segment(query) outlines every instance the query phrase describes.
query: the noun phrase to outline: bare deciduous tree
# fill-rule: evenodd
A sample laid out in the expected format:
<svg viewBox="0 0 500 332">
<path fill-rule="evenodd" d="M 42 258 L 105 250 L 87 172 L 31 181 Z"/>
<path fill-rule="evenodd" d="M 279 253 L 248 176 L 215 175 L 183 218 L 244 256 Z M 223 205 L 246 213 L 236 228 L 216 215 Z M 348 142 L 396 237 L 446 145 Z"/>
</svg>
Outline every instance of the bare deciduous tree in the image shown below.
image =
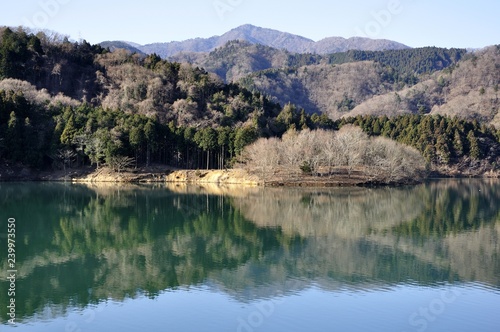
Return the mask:
<svg viewBox="0 0 500 332">
<path fill-rule="evenodd" d="M 270 176 L 272 171 L 277 169 L 280 165 L 280 162 L 282 158 L 280 149 L 281 145 L 281 140 L 274 138 L 262 139 L 248 146 L 244 151 L 242 155 L 242 160 L 250 165 L 265 179 Z"/>
<path fill-rule="evenodd" d="M 351 126 L 345 126 L 338 132 L 320 130 L 316 131 L 305 130 L 300 132 L 293 130 L 286 133 L 281 140 L 275 138 L 269 139 L 261 139 L 246 147 L 242 155 L 243 166 L 249 170 L 258 173 L 265 180 L 279 171 L 286 176 L 293 176 L 302 171 L 307 173 L 318 174 L 321 167 L 326 168 L 331 176 L 332 167 L 337 167 L 350 177 L 355 170 L 371 181 L 383 183 L 390 183 L 412 181 L 419 178 L 425 167 L 425 161 L 418 151 L 412 148 L 383 137 L 369 138 L 359 127 Z"/>
<path fill-rule="evenodd" d="M 113 156 L 115 157 L 110 157 L 108 161 L 108 166 L 118 173 L 134 166 L 135 162 L 135 159 L 130 157 L 122 156 Z"/>
<path fill-rule="evenodd" d="M 337 157 L 337 165 L 346 167 L 349 177 L 350 177 L 355 167 L 362 165 L 366 149 L 369 142 L 368 136 L 358 127 L 349 125 L 341 128 L 335 136 L 337 145 L 338 156 Z"/>
<path fill-rule="evenodd" d="M 56 157 L 61 161 L 63 166 L 64 172 L 66 172 L 66 166 L 72 167 L 71 166 L 72 162 L 76 156 L 76 154 L 73 150 L 69 149 L 59 149 L 57 152 Z"/>
</svg>

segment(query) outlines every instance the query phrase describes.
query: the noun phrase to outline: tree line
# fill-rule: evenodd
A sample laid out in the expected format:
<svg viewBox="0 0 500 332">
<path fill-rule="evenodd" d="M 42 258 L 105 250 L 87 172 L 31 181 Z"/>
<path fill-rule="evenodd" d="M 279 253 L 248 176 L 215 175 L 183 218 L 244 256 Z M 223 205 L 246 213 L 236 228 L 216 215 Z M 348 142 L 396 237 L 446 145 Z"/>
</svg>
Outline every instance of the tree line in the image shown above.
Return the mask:
<svg viewBox="0 0 500 332">
<path fill-rule="evenodd" d="M 61 104 L 53 106 L 37 105 L 27 100 L 21 92 L 6 91 L 0 90 L 0 158 L 26 164 L 36 168 L 79 166 L 91 164 L 99 167 L 105 163 L 111 166 L 120 162 L 116 158 L 122 157 L 129 158 L 128 166 L 150 165 L 155 162 L 188 169 L 221 168 L 230 167 L 246 146 L 252 143 L 260 137 L 269 138 L 280 138 L 286 133 L 321 129 L 329 131 L 336 130 L 350 124 L 358 126 L 369 136 L 383 136 L 417 149 L 429 164 L 452 165 L 465 161 L 486 161 L 493 165 L 500 155 L 499 133 L 494 127 L 482 125 L 476 121 L 469 121 L 436 115 L 404 115 L 391 118 L 387 117 L 361 116 L 333 121 L 324 115 L 310 115 L 290 104 L 285 105 L 274 118 L 250 118 L 246 125 L 237 127 L 222 124 L 212 127 L 180 126 L 173 121 L 164 124 L 158 118 L 99 107 L 94 107 L 85 103 L 74 106 Z M 297 158 L 304 153 L 297 151 Z"/>
<path fill-rule="evenodd" d="M 454 65 L 459 61 L 466 56 L 467 50 L 453 48 L 449 49 L 434 47 L 425 47 L 421 48 L 417 48 L 397 50 L 375 51 L 364 51 L 356 50 L 328 55 L 328 63 L 333 64 L 339 64 L 356 61 L 376 61 L 383 65 L 392 68 L 389 77 L 393 82 L 406 83 L 412 85 L 419 81 L 418 75 L 426 73 L 430 73 L 444 69 Z"/>
<path fill-rule="evenodd" d="M 0 91 L 0 158 L 25 164 L 37 168 L 54 168 L 77 167 L 91 164 L 99 168 L 105 164 L 116 169 L 160 163 L 185 168 L 221 168 L 228 167 L 232 158 L 240 153 L 243 148 L 258 137 L 259 133 L 252 125 L 233 128 L 226 126 L 200 128 L 176 126 L 173 122 L 162 124 L 158 119 L 136 114 L 130 114 L 117 110 L 106 109 L 83 104 L 75 107 L 69 106 L 56 106 L 46 110 L 42 107 L 30 104 L 22 95 L 11 92 Z"/>
<path fill-rule="evenodd" d="M 468 121 L 455 117 L 436 115 L 413 115 L 409 114 L 393 117 L 360 116 L 341 119 L 336 123 L 340 127 L 346 124 L 353 124 L 359 126 L 369 135 L 384 136 L 413 147 L 420 151 L 428 163 L 439 165 L 451 165 L 460 163 L 465 161 L 474 163 L 482 160 L 496 166 L 500 153 L 500 131 L 493 126 L 488 126 L 477 121 Z"/>
</svg>

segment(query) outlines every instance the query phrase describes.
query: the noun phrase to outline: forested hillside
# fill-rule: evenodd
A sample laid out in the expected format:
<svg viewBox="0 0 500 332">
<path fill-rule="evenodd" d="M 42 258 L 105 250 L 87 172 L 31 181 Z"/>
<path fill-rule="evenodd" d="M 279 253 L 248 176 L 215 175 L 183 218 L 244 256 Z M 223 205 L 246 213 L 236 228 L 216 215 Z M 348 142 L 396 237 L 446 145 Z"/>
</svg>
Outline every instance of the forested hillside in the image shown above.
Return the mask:
<svg viewBox="0 0 500 332">
<path fill-rule="evenodd" d="M 186 62 L 204 68 L 208 71 L 214 73 L 227 82 L 234 82 L 252 73 L 274 68 L 281 68 L 301 66 L 315 63 L 319 63 L 322 57 L 318 55 L 291 53 L 285 50 L 281 50 L 258 44 L 253 44 L 248 42 L 235 40 L 229 42 L 222 47 L 216 49 L 209 53 L 180 53 L 170 58 L 170 60 L 183 63 Z"/>
<path fill-rule="evenodd" d="M 154 55 L 144 58 L 121 51 L 111 53 L 99 46 L 90 46 L 87 42 L 76 43 L 63 39 L 55 39 L 42 33 L 34 35 L 23 30 L 13 31 L 7 28 L 0 33 L 0 157 L 9 160 L 39 168 L 73 166 L 91 163 L 98 166 L 104 163 L 113 164 L 117 156 L 133 158 L 133 164 L 148 164 L 156 162 L 191 168 L 228 166 L 230 159 L 242 150 L 244 146 L 260 135 L 280 135 L 281 127 L 273 124 L 281 108 L 258 93 L 252 93 L 234 84 L 227 85 L 202 69 L 165 61 Z M 216 156 L 214 150 L 222 151 Z"/>
<path fill-rule="evenodd" d="M 241 80 L 241 84 L 251 90 L 258 91 L 274 97 L 276 102 L 285 103 L 292 103 L 303 109 L 308 113 L 324 113 L 334 119 L 339 118 L 350 111 L 357 105 L 377 95 L 383 94 L 392 91 L 395 83 L 393 78 L 391 69 L 374 62 L 353 62 L 340 65 L 311 65 L 298 68 L 274 69 L 263 71 Z"/>
<path fill-rule="evenodd" d="M 45 89 L 52 95 L 60 94 L 79 100 L 91 102 L 102 93 L 102 88 L 96 81 L 95 72 L 104 70 L 95 60 L 96 54 L 105 53 L 106 50 L 97 45 L 91 45 L 87 42 L 77 43 L 68 42 L 67 38 L 56 35 L 46 35 L 41 32 L 37 35 L 29 34 L 24 31 L 13 31 L 8 28 L 0 28 L 0 79 L 13 78 L 28 81 L 40 90 Z"/>
<path fill-rule="evenodd" d="M 380 52 L 367 52 L 355 51 L 335 54 L 325 57 L 310 55 L 310 61 L 315 63 L 308 65 L 265 70 L 248 75 L 240 80 L 241 84 L 251 90 L 259 91 L 273 97 L 280 103 L 292 102 L 306 109 L 308 113 L 316 112 L 325 113 L 334 119 L 344 116 L 361 104 L 382 95 L 392 95 L 423 81 L 431 74 L 457 65 L 466 55 L 464 50 L 429 48 L 402 50 Z M 418 112 L 419 103 L 409 96 L 409 112 Z M 365 113 L 372 114 L 365 109 Z"/>
<path fill-rule="evenodd" d="M 99 167 L 106 165 L 118 171 L 137 166 L 159 164 L 191 169 L 208 168 L 224 168 L 243 161 L 240 157 L 245 148 L 259 138 L 279 138 L 301 130 L 336 130 L 348 123 L 358 125 L 370 136 L 385 136 L 411 146 L 422 154 L 429 166 L 458 167 L 479 171 L 495 170 L 500 154 L 497 129 L 489 126 L 479 116 L 473 123 L 451 117 L 455 108 L 450 106 L 448 114 L 444 105 L 425 98 L 432 89 L 424 90 L 421 98 L 415 93 L 403 95 L 404 89 L 419 89 L 432 80 L 450 100 L 467 96 L 489 100 L 490 113 L 496 116 L 498 81 L 498 48 L 492 48 L 453 65 L 442 71 L 417 77 L 420 82 L 415 85 L 400 78 L 404 68 L 422 67 L 423 59 L 392 61 L 392 67 L 382 62 L 399 56 L 377 59 L 336 64 L 323 63 L 292 68 L 318 59 L 311 55 L 292 55 L 282 58 L 282 53 L 259 45 L 246 45 L 264 58 L 268 53 L 291 68 L 284 70 L 271 69 L 252 76 L 261 79 L 261 90 L 273 89 L 277 86 L 293 86 L 292 90 L 274 90 L 279 98 L 293 102 L 277 103 L 255 88 L 248 89 L 237 83 L 224 83 L 222 79 L 200 67 L 163 60 L 157 55 L 142 56 L 122 50 L 111 51 L 85 42 L 73 42 L 55 35 L 3 28 L 0 32 L 0 167 L 13 163 L 37 169 L 63 169 L 88 165 Z M 413 116 L 397 117 L 349 116 L 358 112 L 360 107 L 385 96 L 395 99 L 399 94 L 401 106 Z M 444 65 L 435 59 L 454 53 L 446 65 L 453 63 L 462 53 L 430 51 L 429 69 Z M 449 117 L 426 116 L 432 104 Z M 323 112 L 323 108 L 333 104 L 336 112 Z M 304 166 L 302 162 L 294 166 L 300 173 Z M 240 41 L 228 44 L 239 49 Z M 335 121 L 326 114 L 340 118 Z M 374 111 L 385 110 L 378 106 Z"/>
<path fill-rule="evenodd" d="M 169 59 L 178 62 L 185 62 L 205 68 L 209 72 L 215 73 L 220 77 L 228 82 L 236 81 L 251 74 L 270 69 L 283 70 L 305 66 L 316 65 L 337 65 L 347 63 L 365 61 L 374 61 L 388 67 L 392 68 L 394 78 L 400 82 L 418 83 L 418 75 L 425 73 L 431 73 L 448 67 L 460 61 L 466 54 L 466 49 L 448 49 L 432 47 L 381 51 L 367 51 L 353 50 L 345 52 L 339 52 L 323 55 L 316 53 L 295 53 L 285 50 L 243 41 L 231 41 L 209 53 L 186 52 L 177 54 Z M 257 80 L 253 76 L 249 76 L 253 80 Z"/>
<path fill-rule="evenodd" d="M 419 74 L 430 73 L 444 69 L 455 64 L 463 58 L 466 54 L 466 49 L 449 49 L 433 47 L 418 48 L 397 50 L 375 51 L 371 52 L 367 51 L 354 50 L 342 53 L 335 53 L 325 56 L 328 60 L 328 64 L 339 64 L 357 61 L 375 61 L 385 66 L 389 66 L 397 73 L 402 76 L 407 76 L 414 75 L 416 79 Z"/>
<path fill-rule="evenodd" d="M 432 47 L 383 51 L 351 51 L 327 55 L 291 53 L 285 50 L 279 50 L 266 46 L 239 41 L 233 41 L 209 53 L 182 53 L 172 59 L 176 61 L 191 63 L 217 75 L 227 82 L 237 81 L 249 90 L 261 92 L 283 105 L 290 102 L 305 109 L 307 113 L 324 113 L 335 119 L 344 116 L 358 106 L 378 96 L 400 93 L 420 82 L 428 80 L 429 75 L 454 66 L 465 59 L 474 57 L 462 49 L 447 49 Z M 418 93 L 414 96 L 408 96 L 405 106 L 411 113 L 422 112 L 423 103 Z M 363 109 L 362 113 L 370 113 L 370 110 Z M 433 104 L 431 99 L 426 106 Z M 388 102 L 384 99 L 384 108 Z"/>
<path fill-rule="evenodd" d="M 354 107 L 349 116 L 369 114 L 376 115 L 386 115 L 390 116 L 403 113 L 424 114 L 439 114 L 458 117 L 494 125 L 498 127 L 500 124 L 498 91 L 500 82 L 500 46 L 492 46 L 469 56 L 465 59 L 443 70 L 426 77 L 424 76 L 418 84 L 381 95 L 377 95 Z"/>
</svg>

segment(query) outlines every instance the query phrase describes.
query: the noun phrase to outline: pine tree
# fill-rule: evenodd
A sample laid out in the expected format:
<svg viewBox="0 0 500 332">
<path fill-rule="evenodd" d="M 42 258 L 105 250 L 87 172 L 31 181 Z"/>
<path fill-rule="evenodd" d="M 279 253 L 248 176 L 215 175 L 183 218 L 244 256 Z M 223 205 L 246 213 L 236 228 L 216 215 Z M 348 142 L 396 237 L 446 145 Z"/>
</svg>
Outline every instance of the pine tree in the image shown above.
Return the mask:
<svg viewBox="0 0 500 332">
<path fill-rule="evenodd" d="M 448 145 L 444 137 L 440 136 L 437 140 L 436 145 L 436 154 L 438 158 L 438 161 L 442 164 L 449 164 L 451 155 Z"/>
<path fill-rule="evenodd" d="M 235 154 L 238 155 L 243 151 L 244 147 L 254 142 L 258 137 L 258 135 L 255 129 L 251 127 L 243 127 L 238 129 L 237 129 L 234 140 L 234 146 Z"/>
<path fill-rule="evenodd" d="M 470 130 L 467 136 L 468 141 L 469 145 L 469 155 L 472 159 L 477 160 L 481 157 L 481 153 L 477 138 L 475 137 L 474 132 Z"/>
<path fill-rule="evenodd" d="M 146 163 L 148 167 L 151 165 L 151 155 L 152 151 L 156 149 L 157 145 L 157 129 L 154 121 L 150 119 L 146 124 L 144 127 L 144 135 L 146 140 L 147 146 L 147 155 L 146 159 L 147 159 Z"/>
<path fill-rule="evenodd" d="M 7 151 L 7 156 L 17 161 L 22 160 L 22 135 L 21 126 L 16 114 L 13 110 L 9 115 L 9 119 L 7 125 L 6 141 Z"/>
<path fill-rule="evenodd" d="M 71 115 L 66 123 L 66 124 L 60 138 L 60 142 L 65 145 L 69 147 L 72 143 L 73 139 L 77 132 L 77 127 L 76 129 L 73 115 Z"/>
<path fill-rule="evenodd" d="M 457 157 L 459 157 L 463 156 L 464 152 L 464 148 L 461 136 L 459 131 L 457 130 L 459 129 L 455 129 L 453 142 L 453 146 L 454 152 Z"/>
<path fill-rule="evenodd" d="M 130 146 L 134 149 L 135 155 L 135 167 L 136 169 L 138 165 L 138 161 L 140 152 L 145 140 L 143 128 L 141 128 L 141 126 L 136 125 L 130 130 L 129 135 L 129 140 Z"/>
</svg>

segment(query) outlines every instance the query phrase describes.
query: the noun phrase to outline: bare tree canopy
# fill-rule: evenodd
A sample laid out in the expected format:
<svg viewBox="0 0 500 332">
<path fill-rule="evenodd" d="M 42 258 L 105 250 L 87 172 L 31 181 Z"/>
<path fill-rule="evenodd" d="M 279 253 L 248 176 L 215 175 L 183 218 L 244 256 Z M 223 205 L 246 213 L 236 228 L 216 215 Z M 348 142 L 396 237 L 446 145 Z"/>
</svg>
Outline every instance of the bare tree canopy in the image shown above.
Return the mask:
<svg viewBox="0 0 500 332">
<path fill-rule="evenodd" d="M 348 125 L 336 132 L 332 131 L 318 130 L 313 131 L 305 130 L 298 132 L 292 130 L 286 133 L 281 140 L 276 138 L 266 139 L 260 139 L 246 148 L 243 153 L 241 161 L 243 168 L 256 173 L 268 180 L 278 173 L 296 176 L 302 173 L 320 176 L 331 176 L 340 172 L 350 177 L 354 171 L 361 173 L 369 181 L 379 183 L 401 183 L 412 182 L 422 177 L 425 166 L 425 160 L 417 150 L 386 138 L 379 137 L 371 138 L 358 127 Z"/>
</svg>

